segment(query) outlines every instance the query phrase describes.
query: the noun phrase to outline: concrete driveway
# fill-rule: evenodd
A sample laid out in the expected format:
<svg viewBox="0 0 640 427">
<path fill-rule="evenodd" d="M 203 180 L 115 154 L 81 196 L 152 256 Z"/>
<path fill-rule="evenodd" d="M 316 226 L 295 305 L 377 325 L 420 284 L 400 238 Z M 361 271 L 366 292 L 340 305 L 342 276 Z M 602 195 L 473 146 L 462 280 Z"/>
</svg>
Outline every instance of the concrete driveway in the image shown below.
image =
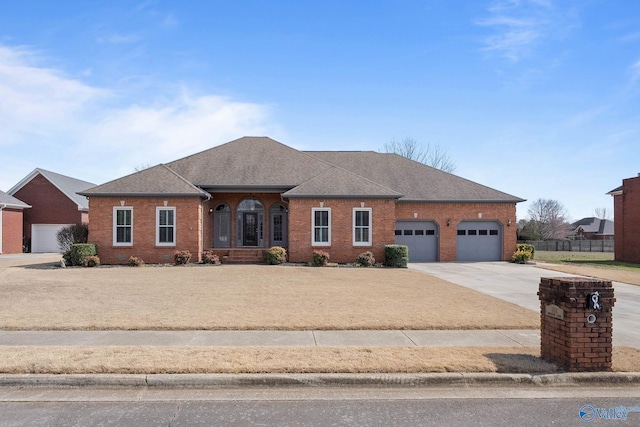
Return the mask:
<svg viewBox="0 0 640 427">
<path fill-rule="evenodd" d="M 535 311 L 540 312 L 540 304 L 537 294 L 541 277 L 565 277 L 574 275 L 543 269 L 529 264 L 525 265 L 503 262 L 483 262 L 479 263 L 409 263 L 409 268 L 427 273 L 446 280 L 516 304 Z M 640 286 L 631 285 L 613 281 L 615 296 L 617 300 L 613 312 L 613 341 L 615 346 L 626 346 L 640 348 Z"/>
</svg>

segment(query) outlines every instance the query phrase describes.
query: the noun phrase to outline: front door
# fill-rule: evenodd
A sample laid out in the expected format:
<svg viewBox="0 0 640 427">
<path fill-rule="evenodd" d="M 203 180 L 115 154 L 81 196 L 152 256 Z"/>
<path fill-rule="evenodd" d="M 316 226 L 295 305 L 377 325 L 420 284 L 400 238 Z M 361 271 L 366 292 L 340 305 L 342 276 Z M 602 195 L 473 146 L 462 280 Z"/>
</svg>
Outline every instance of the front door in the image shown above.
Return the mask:
<svg viewBox="0 0 640 427">
<path fill-rule="evenodd" d="M 243 246 L 258 246 L 258 214 L 251 212 L 245 212 L 243 215 Z"/>
</svg>

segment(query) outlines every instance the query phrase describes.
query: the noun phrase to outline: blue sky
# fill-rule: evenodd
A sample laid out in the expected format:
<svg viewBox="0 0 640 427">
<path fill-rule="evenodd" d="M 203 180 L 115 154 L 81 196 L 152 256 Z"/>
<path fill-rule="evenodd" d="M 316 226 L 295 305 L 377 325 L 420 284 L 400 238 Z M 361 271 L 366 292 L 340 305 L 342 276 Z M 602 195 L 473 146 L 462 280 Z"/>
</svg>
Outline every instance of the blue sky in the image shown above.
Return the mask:
<svg viewBox="0 0 640 427">
<path fill-rule="evenodd" d="M 563 202 L 572 220 L 593 215 L 595 207 L 612 210 L 612 200 L 605 193 L 640 172 L 640 1 L 602 0 L 336 1 L 47 1 L 25 0 L 3 3 L 0 19 L 0 189 L 6 191 L 36 167 L 99 183 L 133 172 L 136 167 L 166 162 L 247 135 L 265 135 L 302 150 L 381 150 L 386 142 L 407 137 L 446 148 L 457 167 L 455 174 L 529 200 L 518 205 L 518 219 L 525 218 L 529 202 L 543 197 Z"/>
</svg>

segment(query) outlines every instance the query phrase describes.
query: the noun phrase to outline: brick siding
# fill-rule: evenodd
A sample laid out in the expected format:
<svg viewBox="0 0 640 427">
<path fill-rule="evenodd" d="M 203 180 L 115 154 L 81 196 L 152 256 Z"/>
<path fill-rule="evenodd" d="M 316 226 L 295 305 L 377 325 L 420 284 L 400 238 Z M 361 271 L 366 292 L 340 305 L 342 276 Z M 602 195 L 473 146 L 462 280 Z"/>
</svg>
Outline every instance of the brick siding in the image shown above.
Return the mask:
<svg viewBox="0 0 640 427">
<path fill-rule="evenodd" d="M 1 210 L 0 210 L 2 229 L 2 253 L 7 254 L 22 253 L 23 241 L 22 235 L 23 219 L 23 210 L 6 208 Z"/>
<path fill-rule="evenodd" d="M 200 262 L 203 250 L 201 237 L 202 229 L 202 209 L 201 198 L 143 197 L 98 197 L 92 196 L 90 200 L 91 206 L 91 221 L 89 225 L 89 242 L 98 245 L 98 254 L 102 263 L 107 264 L 126 264 L 130 256 L 140 257 L 146 263 L 172 263 L 175 250 L 187 250 L 191 252 L 192 256 L 191 262 Z M 133 207 L 133 246 L 113 246 L 113 207 L 121 207 L 121 200 L 123 207 Z M 176 246 L 156 246 L 156 208 L 165 206 L 165 200 L 167 207 L 176 207 Z"/>
<path fill-rule="evenodd" d="M 331 262 L 337 262 L 341 263 L 354 262 L 359 254 L 368 251 L 372 251 L 377 261 L 382 262 L 384 258 L 384 246 L 395 242 L 395 213 L 396 206 L 394 200 L 386 199 L 291 199 L 289 205 L 289 253 L 291 262 L 311 262 L 314 249 L 319 249 L 329 253 Z M 324 208 L 331 208 L 331 246 L 312 246 L 312 208 L 320 208 L 321 201 Z M 372 246 L 353 246 L 353 208 L 362 208 L 371 208 Z"/>
<path fill-rule="evenodd" d="M 39 173 L 30 181 L 15 193 L 13 196 L 33 207 L 24 211 L 23 231 L 25 238 L 30 239 L 32 224 L 75 224 L 83 221 L 88 222 L 88 215 L 78 210 L 78 205 L 70 199 L 50 182 Z"/>
<path fill-rule="evenodd" d="M 614 252 L 615 260 L 625 262 L 640 263 L 640 176 L 623 180 L 623 194 L 614 196 L 614 229 L 615 241 Z"/>
</svg>

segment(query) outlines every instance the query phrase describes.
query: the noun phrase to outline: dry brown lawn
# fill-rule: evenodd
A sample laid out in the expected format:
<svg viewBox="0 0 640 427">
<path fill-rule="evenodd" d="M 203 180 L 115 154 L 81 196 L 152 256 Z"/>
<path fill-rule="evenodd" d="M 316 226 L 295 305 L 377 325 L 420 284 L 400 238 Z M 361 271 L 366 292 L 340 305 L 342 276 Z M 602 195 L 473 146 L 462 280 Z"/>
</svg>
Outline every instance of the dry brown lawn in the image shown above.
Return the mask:
<svg viewBox="0 0 640 427">
<path fill-rule="evenodd" d="M 539 313 L 418 272 L 400 269 L 370 268 L 323 268 L 253 265 L 166 267 L 45 268 L 21 267 L 5 263 L 0 265 L 0 330 L 259 330 L 442 329 L 539 329 Z"/>
<path fill-rule="evenodd" d="M 541 360 L 537 348 L 473 347 L 428 348 L 422 347 L 305 347 L 301 348 L 281 347 L 68 347 L 8 347 L 0 347 L 0 373 L 16 373 L 82 374 L 109 373 L 134 374 L 171 373 L 179 374 L 192 373 L 402 373 L 469 372 L 542 373 L 557 372 L 557 366 Z M 629 348 L 615 348 L 613 355 L 613 370 L 620 372 L 640 372 L 640 350 Z"/>
<path fill-rule="evenodd" d="M 572 274 L 619 282 L 636 285 L 640 285 L 640 272 L 621 269 L 596 267 L 588 265 L 539 263 L 537 267 L 549 270 L 557 271 Z"/>
</svg>

